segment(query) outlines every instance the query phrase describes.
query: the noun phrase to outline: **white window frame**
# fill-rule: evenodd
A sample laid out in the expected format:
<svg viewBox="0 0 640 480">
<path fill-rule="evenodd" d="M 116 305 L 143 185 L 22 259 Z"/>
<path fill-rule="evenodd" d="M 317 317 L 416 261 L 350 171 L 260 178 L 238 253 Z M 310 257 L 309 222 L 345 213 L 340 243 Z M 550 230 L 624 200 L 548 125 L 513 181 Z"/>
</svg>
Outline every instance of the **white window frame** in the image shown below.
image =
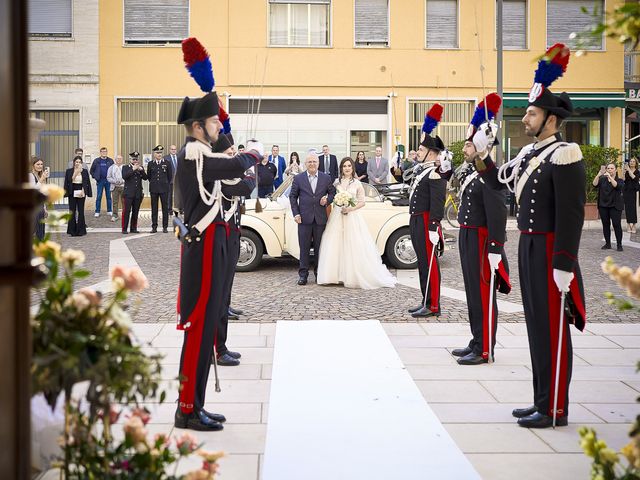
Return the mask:
<svg viewBox="0 0 640 480">
<path fill-rule="evenodd" d="M 353 30 L 354 33 L 353 38 L 353 47 L 356 48 L 391 48 L 391 18 L 390 14 L 391 6 L 391 0 L 387 0 L 387 27 L 388 31 L 387 36 L 387 44 L 385 45 L 375 43 L 370 45 L 360 44 L 357 43 L 356 38 L 355 18 L 356 14 L 356 1 L 353 2 L 353 19 L 354 17 Z"/>
<path fill-rule="evenodd" d="M 74 7 L 75 1 L 71 0 L 70 3 L 71 31 L 69 35 L 56 34 L 56 33 L 33 34 L 28 31 L 28 41 L 72 41 L 75 39 L 74 34 L 75 29 L 74 28 L 75 9 Z M 27 31 L 28 29 L 28 23 L 27 25 Z"/>
<path fill-rule="evenodd" d="M 503 51 L 529 51 L 530 49 L 531 20 L 531 0 L 525 0 L 526 4 L 526 33 L 525 42 L 526 44 L 524 48 L 505 47 L 503 43 Z M 497 0 L 494 13 L 495 26 L 496 34 L 495 43 L 495 47 L 497 50 Z M 504 14 L 503 17 L 504 20 Z"/>
<path fill-rule="evenodd" d="M 545 43 L 547 44 L 546 48 L 552 47 L 549 43 L 548 33 L 549 29 L 548 22 L 548 4 L 549 0 L 545 0 L 545 22 L 546 26 L 545 33 Z M 591 53 L 606 52 L 606 36 L 603 32 L 602 36 L 601 49 L 585 49 L 585 51 Z M 606 16 L 607 8 L 607 0 L 602 0 L 602 10 L 603 20 Z"/>
<path fill-rule="evenodd" d="M 457 7 L 456 30 L 456 47 L 429 47 L 427 43 L 427 36 L 428 8 L 427 4 L 429 0 L 423 0 L 424 10 L 424 27 L 425 25 L 423 36 L 424 34 L 424 50 L 460 50 L 460 19 L 461 9 L 460 0 L 455 0 Z M 473 0 L 478 1 L 480 0 Z"/>
<path fill-rule="evenodd" d="M 317 48 L 324 49 L 333 48 L 333 27 L 332 29 L 333 21 L 333 5 L 335 0 L 330 0 L 328 6 L 329 6 L 328 31 L 328 45 L 322 45 L 272 45 L 270 39 L 270 31 L 271 11 L 270 11 L 272 3 L 267 0 L 266 30 L 266 44 L 267 48 Z M 314 4 L 318 3 L 311 0 L 305 3 L 308 4 Z M 279 3 L 286 4 L 288 2 L 284 1 Z"/>
<path fill-rule="evenodd" d="M 122 0 L 121 4 L 122 8 L 122 44 L 124 47 L 141 48 L 156 48 L 160 47 L 165 48 L 181 48 L 181 41 L 172 41 L 161 43 L 128 43 L 126 38 L 125 31 L 125 0 Z M 191 28 L 190 20 L 191 16 L 191 0 L 187 0 L 187 32 L 190 36 Z"/>
</svg>

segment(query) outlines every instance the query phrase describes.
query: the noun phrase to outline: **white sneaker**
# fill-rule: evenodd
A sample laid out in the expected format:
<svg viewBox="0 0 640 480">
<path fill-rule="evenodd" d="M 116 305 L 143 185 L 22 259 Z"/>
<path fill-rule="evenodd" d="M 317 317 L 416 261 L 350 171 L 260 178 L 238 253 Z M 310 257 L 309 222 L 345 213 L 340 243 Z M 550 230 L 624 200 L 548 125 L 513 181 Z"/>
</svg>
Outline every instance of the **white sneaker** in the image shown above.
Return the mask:
<svg viewBox="0 0 640 480">
<path fill-rule="evenodd" d="M 94 218 L 95 216 L 96 218 L 100 216 L 100 214 L 101 213 L 97 212 L 94 214 Z"/>
<path fill-rule="evenodd" d="M 113 213 L 110 211 L 106 213 L 110 216 L 113 216 Z"/>
</svg>

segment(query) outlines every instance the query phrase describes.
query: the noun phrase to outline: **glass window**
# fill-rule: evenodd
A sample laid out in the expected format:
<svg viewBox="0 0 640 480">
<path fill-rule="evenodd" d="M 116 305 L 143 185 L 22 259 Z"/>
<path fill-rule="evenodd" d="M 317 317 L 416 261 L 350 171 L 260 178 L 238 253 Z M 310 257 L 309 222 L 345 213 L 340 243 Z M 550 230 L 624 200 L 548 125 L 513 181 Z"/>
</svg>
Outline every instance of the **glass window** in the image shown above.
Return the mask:
<svg viewBox="0 0 640 480">
<path fill-rule="evenodd" d="M 124 40 L 126 44 L 155 44 L 178 43 L 189 36 L 189 0 L 124 0 Z"/>
<path fill-rule="evenodd" d="M 426 41 L 426 48 L 458 48 L 458 7 L 457 0 L 427 0 Z"/>
<path fill-rule="evenodd" d="M 72 4 L 71 0 L 29 0 L 28 5 L 29 10 L 28 27 L 30 36 L 35 37 L 55 37 L 70 38 L 72 35 Z"/>
<path fill-rule="evenodd" d="M 474 105 L 472 101 L 452 101 L 448 102 L 439 102 L 443 107 L 443 116 L 441 121 L 432 135 L 436 134 L 440 136 L 444 143 L 448 148 L 452 143 L 464 139 L 468 125 L 471 120 L 471 113 Z M 409 144 L 408 149 L 417 149 L 419 145 L 422 131 L 422 127 L 426 113 L 436 102 L 430 101 L 409 101 Z"/>
<path fill-rule="evenodd" d="M 503 39 L 503 48 L 512 50 L 527 49 L 527 0 L 503 0 L 503 23 L 502 27 Z"/>
<path fill-rule="evenodd" d="M 350 131 L 350 157 L 355 160 L 358 152 L 363 151 L 367 160 L 375 156 L 375 150 L 377 146 L 382 146 L 384 152 L 383 137 L 385 132 L 373 130 Z"/>
<path fill-rule="evenodd" d="M 355 0 L 355 24 L 354 28 L 355 32 L 355 46 L 389 46 L 389 15 L 388 0 Z"/>
<path fill-rule="evenodd" d="M 314 2 L 289 0 L 288 1 L 270 0 L 269 5 L 269 45 L 274 46 L 329 46 L 330 42 L 329 28 L 330 0 L 318 0 Z"/>
<path fill-rule="evenodd" d="M 575 40 L 570 39 L 570 35 L 574 32 L 582 32 L 603 19 L 603 0 L 547 0 L 547 47 L 559 42 L 563 43 L 572 48 L 575 46 Z M 592 39 L 590 45 L 585 46 L 585 49 L 592 50 L 601 50 L 604 48 L 602 36 Z M 599 15 L 597 19 L 594 19 L 592 14 L 595 8 Z M 582 10 L 586 8 L 587 14 Z"/>
</svg>

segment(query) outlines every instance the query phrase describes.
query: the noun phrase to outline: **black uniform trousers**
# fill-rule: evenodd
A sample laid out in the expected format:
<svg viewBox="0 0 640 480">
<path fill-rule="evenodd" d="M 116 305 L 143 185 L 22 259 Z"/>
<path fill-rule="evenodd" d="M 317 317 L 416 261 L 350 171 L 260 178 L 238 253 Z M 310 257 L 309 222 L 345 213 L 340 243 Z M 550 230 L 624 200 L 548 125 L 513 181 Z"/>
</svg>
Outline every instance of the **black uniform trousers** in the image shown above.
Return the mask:
<svg viewBox="0 0 640 480">
<path fill-rule="evenodd" d="M 67 234 L 74 236 L 82 236 L 87 234 L 84 212 L 85 197 L 75 197 L 72 192 L 69 197 L 69 212 L 71 216 L 68 223 Z M 73 191 L 83 190 L 82 184 L 73 183 Z"/>
<path fill-rule="evenodd" d="M 306 279 L 308 277 L 310 262 L 310 255 L 309 246 L 313 244 L 315 265 L 314 268 L 314 274 L 317 274 L 317 269 L 320 249 L 321 239 L 326 226 L 315 223 L 309 224 L 298 224 L 298 233 L 300 252 L 299 276 Z"/>
<path fill-rule="evenodd" d="M 131 226 L 131 231 L 136 231 L 137 229 L 139 209 L 142 202 L 142 197 L 123 197 L 123 205 L 122 226 L 122 231 L 127 231 L 129 227 L 129 223 Z"/>
<path fill-rule="evenodd" d="M 218 355 L 222 355 L 228 351 L 226 344 L 228 329 L 228 316 L 231 297 L 231 293 L 235 276 L 235 268 L 238 261 L 240 250 L 240 230 L 231 225 L 228 240 L 228 264 L 227 275 L 224 284 L 226 302 L 221 321 L 221 325 L 217 333 L 215 346 L 215 350 Z"/>
<path fill-rule="evenodd" d="M 174 184 L 170 182 L 169 186 L 169 190 L 167 193 L 168 203 L 168 209 L 167 207 L 168 212 L 172 212 L 173 210 L 173 206 L 174 188 Z"/>
<path fill-rule="evenodd" d="M 429 277 L 429 263 L 431 261 L 432 251 L 435 247 L 429 240 L 429 234 L 428 230 L 429 220 L 429 212 L 410 215 L 410 232 L 412 244 L 417 256 L 420 285 L 423 301 L 423 305 L 429 307 L 432 312 L 440 312 L 440 284 L 441 280 L 439 263 L 437 254 L 433 254 L 433 263 Z M 429 278 L 429 285 L 427 289 L 427 277 Z"/>
<path fill-rule="evenodd" d="M 617 209 L 614 207 L 598 207 L 599 212 L 602 224 L 603 232 L 605 243 L 609 245 L 611 242 L 611 225 L 612 223 L 616 239 L 617 245 L 622 245 L 622 230 L 621 223 L 622 211 Z"/>
<path fill-rule="evenodd" d="M 470 326 L 473 337 L 469 344 L 475 355 L 481 355 L 486 359 L 489 354 L 489 301 L 490 293 L 491 269 L 488 259 L 488 248 L 486 235 L 483 236 L 477 228 L 460 228 L 459 235 L 459 251 L 465 289 Z M 492 340 L 491 351 L 494 351 L 496 339 L 498 312 L 496 296 L 499 280 L 494 281 L 492 320 Z M 503 262 L 506 267 L 506 259 L 503 254 Z"/>
<path fill-rule="evenodd" d="M 188 245 L 182 247 L 180 279 L 179 304 L 180 323 L 178 328 L 185 330 L 179 371 L 181 386 L 179 397 L 179 405 L 183 413 L 190 413 L 203 408 L 205 403 L 206 390 L 217 331 L 220 327 L 226 300 L 224 296 L 224 282 L 227 272 L 227 226 L 222 223 L 215 223 L 207 227 L 199 242 L 195 241 Z"/>
<path fill-rule="evenodd" d="M 554 396 L 558 347 L 561 297 L 554 280 L 552 262 L 554 237 L 553 233 L 530 234 L 526 232 L 521 232 L 519 244 L 518 259 L 522 298 L 527 328 L 533 375 L 534 403 L 540 413 L 553 416 Z M 558 416 L 568 416 L 569 388 L 572 372 L 572 348 L 569 319 L 565 314 L 561 346 L 557 411 Z M 581 297 L 578 293 L 583 291 L 582 282 L 577 260 L 574 269 L 574 278 L 571 283 L 566 302 L 575 301 L 582 302 Z"/>
<path fill-rule="evenodd" d="M 162 193 L 150 193 L 151 200 L 152 220 L 152 228 L 157 230 L 158 222 L 158 200 L 160 200 L 162 211 L 162 221 L 163 229 L 168 229 L 168 214 L 169 210 L 168 199 L 169 192 L 164 192 Z"/>
</svg>

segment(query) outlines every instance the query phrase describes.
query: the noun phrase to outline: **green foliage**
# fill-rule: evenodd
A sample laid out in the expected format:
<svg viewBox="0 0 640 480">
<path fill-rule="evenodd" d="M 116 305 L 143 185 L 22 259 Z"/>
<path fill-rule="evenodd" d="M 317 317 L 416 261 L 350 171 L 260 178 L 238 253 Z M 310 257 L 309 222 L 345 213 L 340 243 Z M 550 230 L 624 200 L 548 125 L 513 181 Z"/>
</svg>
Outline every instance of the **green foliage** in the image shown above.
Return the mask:
<svg viewBox="0 0 640 480">
<path fill-rule="evenodd" d="M 592 182 L 602 166 L 608 163 L 613 162 L 619 165 L 621 152 L 620 150 L 612 147 L 604 147 L 596 145 L 580 145 L 585 165 L 586 171 L 587 202 L 592 203 L 597 202 L 597 190 L 593 187 Z"/>
<path fill-rule="evenodd" d="M 462 150 L 465 142 L 463 140 L 457 141 L 450 144 L 451 145 L 447 148 L 453 153 L 452 166 L 453 171 L 464 162 L 464 156 Z"/>
<path fill-rule="evenodd" d="M 593 22 L 588 28 L 583 31 L 572 34 L 572 38 L 574 38 L 579 51 L 593 45 L 597 41 L 604 35 L 621 43 L 630 45 L 631 50 L 635 49 L 640 40 L 640 4 L 636 2 L 628 2 L 617 7 L 612 11 L 607 13 L 603 20 L 602 12 L 596 5 L 590 13 L 586 8 L 582 8 L 583 13 L 591 15 Z"/>
</svg>

